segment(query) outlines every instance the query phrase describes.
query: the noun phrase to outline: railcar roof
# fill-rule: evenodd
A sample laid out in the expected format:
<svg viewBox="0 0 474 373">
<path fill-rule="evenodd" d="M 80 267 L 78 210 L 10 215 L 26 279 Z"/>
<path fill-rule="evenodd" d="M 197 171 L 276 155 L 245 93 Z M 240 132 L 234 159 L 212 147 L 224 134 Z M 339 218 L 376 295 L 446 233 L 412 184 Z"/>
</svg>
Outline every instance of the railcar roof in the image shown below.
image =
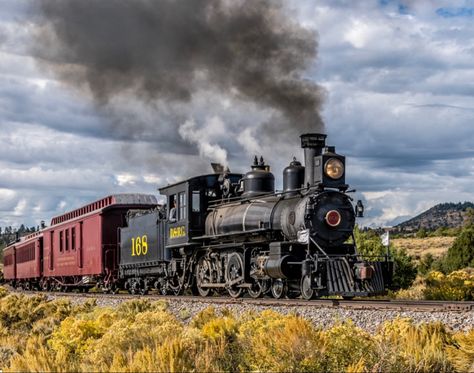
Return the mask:
<svg viewBox="0 0 474 373">
<path fill-rule="evenodd" d="M 12 247 L 17 246 L 21 246 L 24 244 L 30 242 L 28 241 L 33 241 L 37 239 L 38 238 L 43 236 L 43 232 L 41 231 L 36 231 L 38 232 L 31 233 L 25 236 L 19 238 L 19 240 L 14 242 L 10 242 L 3 250 L 4 251 Z"/>
<path fill-rule="evenodd" d="M 206 174 L 192 177 L 172 184 L 169 184 L 165 186 L 158 189 L 159 190 L 162 195 L 162 191 L 166 191 L 168 189 L 184 183 L 193 181 L 199 179 L 204 179 L 210 177 L 219 178 L 220 174 L 213 173 L 211 174 Z M 239 173 L 227 173 L 228 176 L 232 176 L 243 177 L 243 174 Z"/>
<path fill-rule="evenodd" d="M 158 202 L 156 196 L 147 194 L 117 194 L 108 196 L 74 210 L 70 211 L 58 216 L 52 218 L 51 222 L 51 226 L 70 220 L 92 213 L 97 213 L 102 211 L 106 208 L 116 205 L 126 206 L 128 205 L 131 207 L 139 205 L 149 207 L 154 207 L 158 205 Z"/>
</svg>

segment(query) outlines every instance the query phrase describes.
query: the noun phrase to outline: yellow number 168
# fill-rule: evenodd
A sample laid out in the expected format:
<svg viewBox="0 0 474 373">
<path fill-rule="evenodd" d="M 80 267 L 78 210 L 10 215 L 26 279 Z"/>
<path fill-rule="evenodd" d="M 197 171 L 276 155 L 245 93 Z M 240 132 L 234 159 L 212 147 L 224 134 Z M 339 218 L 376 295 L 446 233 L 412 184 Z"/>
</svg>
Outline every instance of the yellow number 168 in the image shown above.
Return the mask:
<svg viewBox="0 0 474 373">
<path fill-rule="evenodd" d="M 143 235 L 142 237 L 139 236 L 131 239 L 132 241 L 132 256 L 135 256 L 146 255 L 148 251 L 147 235 Z"/>
</svg>

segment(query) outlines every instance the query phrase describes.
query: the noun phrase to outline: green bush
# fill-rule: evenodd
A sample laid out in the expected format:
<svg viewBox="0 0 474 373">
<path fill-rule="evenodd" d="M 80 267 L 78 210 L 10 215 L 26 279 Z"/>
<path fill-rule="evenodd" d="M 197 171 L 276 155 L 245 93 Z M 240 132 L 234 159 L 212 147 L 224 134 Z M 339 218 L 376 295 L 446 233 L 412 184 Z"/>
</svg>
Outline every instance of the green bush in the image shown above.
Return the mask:
<svg viewBox="0 0 474 373">
<path fill-rule="evenodd" d="M 394 272 L 392 284 L 392 290 L 405 289 L 411 286 L 415 279 L 417 274 L 417 267 L 413 257 L 408 255 L 405 249 L 396 249 L 392 246 L 390 246 L 390 252 L 394 262 Z M 387 249 L 382 243 L 380 238 L 374 231 L 362 232 L 356 227 L 354 234 L 359 254 L 370 256 L 382 256 L 386 255 Z"/>
<path fill-rule="evenodd" d="M 418 238 L 425 238 L 429 235 L 428 234 L 425 228 L 421 228 L 417 231 L 416 236 Z"/>
<path fill-rule="evenodd" d="M 433 269 L 433 267 L 435 264 L 436 260 L 434 256 L 430 253 L 426 253 L 420 260 L 418 266 L 418 272 L 422 275 L 426 275 L 429 271 Z"/>
<path fill-rule="evenodd" d="M 469 267 L 474 267 L 474 226 L 471 225 L 463 229 L 459 236 L 455 240 L 452 246 L 449 248 L 442 265 L 443 272 L 447 273 L 464 268 Z"/>
<path fill-rule="evenodd" d="M 417 267 L 413 257 L 407 254 L 406 249 L 392 249 L 392 254 L 394 261 L 394 271 L 392 285 L 392 289 L 406 289 L 410 287 L 413 283 L 416 277 L 417 273 Z"/>
</svg>

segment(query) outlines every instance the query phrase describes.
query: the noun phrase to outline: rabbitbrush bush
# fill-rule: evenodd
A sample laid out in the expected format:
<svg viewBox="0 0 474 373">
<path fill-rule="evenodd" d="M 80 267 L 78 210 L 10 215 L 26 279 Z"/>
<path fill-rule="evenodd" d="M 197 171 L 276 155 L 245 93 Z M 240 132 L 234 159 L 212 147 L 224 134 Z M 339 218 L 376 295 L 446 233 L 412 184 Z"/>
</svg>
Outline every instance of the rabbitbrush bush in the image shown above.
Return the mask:
<svg viewBox="0 0 474 373">
<path fill-rule="evenodd" d="M 470 301 L 474 300 L 474 274 L 472 271 L 462 270 L 458 270 L 446 275 L 440 272 L 434 271 L 429 273 L 426 279 L 426 288 L 424 292 L 425 299 L 438 300 L 448 300 L 459 301 L 463 300 Z"/>
<path fill-rule="evenodd" d="M 395 298 L 402 299 L 416 299 L 439 300 L 462 301 L 470 301 L 474 300 L 474 271 L 471 269 L 457 270 L 447 275 L 437 271 L 431 271 L 424 277 L 419 276 L 414 283 L 409 289 L 403 289 L 394 293 Z"/>
<path fill-rule="evenodd" d="M 310 371 L 315 372 L 338 371 L 358 372 L 369 371 L 413 372 L 450 371 L 474 371 L 474 331 L 454 333 L 438 323 L 416 325 L 408 319 L 399 319 L 384 323 L 375 334 L 371 334 L 357 327 L 350 320 L 337 322 L 333 327 L 318 327 L 296 314 L 284 315 L 269 310 L 258 313 L 252 312 L 236 315 L 228 310 L 217 311 L 211 307 L 204 310 L 185 323 L 167 311 L 167 303 L 138 300 L 126 302 L 115 308 L 97 307 L 93 302 L 74 306 L 67 300 L 47 301 L 45 297 L 0 294 L 0 368 L 4 371 L 43 371 L 68 372 L 72 371 L 157 372 L 196 371 L 216 372 L 227 371 Z"/>
</svg>

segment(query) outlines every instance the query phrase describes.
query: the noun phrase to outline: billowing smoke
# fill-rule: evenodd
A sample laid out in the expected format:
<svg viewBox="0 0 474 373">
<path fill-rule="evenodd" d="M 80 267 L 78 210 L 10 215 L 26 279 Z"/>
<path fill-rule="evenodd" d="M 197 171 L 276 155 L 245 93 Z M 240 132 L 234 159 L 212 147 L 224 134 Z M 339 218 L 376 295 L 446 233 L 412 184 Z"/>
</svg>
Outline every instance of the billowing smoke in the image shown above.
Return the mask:
<svg viewBox="0 0 474 373">
<path fill-rule="evenodd" d="M 179 133 L 182 138 L 192 144 L 197 145 L 200 156 L 210 160 L 215 161 L 225 166 L 228 166 L 227 155 L 227 151 L 217 144 L 211 143 L 213 136 L 223 130 L 224 130 L 225 126 L 221 119 L 219 117 L 215 117 L 206 121 L 206 122 L 203 128 L 198 128 L 194 120 L 187 120 L 184 124 L 179 127 Z"/>
<path fill-rule="evenodd" d="M 38 0 L 33 3 L 38 7 L 40 18 L 38 31 L 34 33 L 35 42 L 34 55 L 52 68 L 61 80 L 71 86 L 90 89 L 97 104 L 106 105 L 118 94 L 130 94 L 153 107 L 158 102 L 187 104 L 196 92 L 207 90 L 214 91 L 238 101 L 251 102 L 264 110 L 271 109 L 277 114 L 279 126 L 291 126 L 299 132 L 322 130 L 323 123 L 319 113 L 323 98 L 322 91 L 314 82 L 304 79 L 304 73 L 316 57 L 317 39 L 315 32 L 304 28 L 293 19 L 279 0 Z M 271 129 L 271 122 L 261 128 Z"/>
</svg>

